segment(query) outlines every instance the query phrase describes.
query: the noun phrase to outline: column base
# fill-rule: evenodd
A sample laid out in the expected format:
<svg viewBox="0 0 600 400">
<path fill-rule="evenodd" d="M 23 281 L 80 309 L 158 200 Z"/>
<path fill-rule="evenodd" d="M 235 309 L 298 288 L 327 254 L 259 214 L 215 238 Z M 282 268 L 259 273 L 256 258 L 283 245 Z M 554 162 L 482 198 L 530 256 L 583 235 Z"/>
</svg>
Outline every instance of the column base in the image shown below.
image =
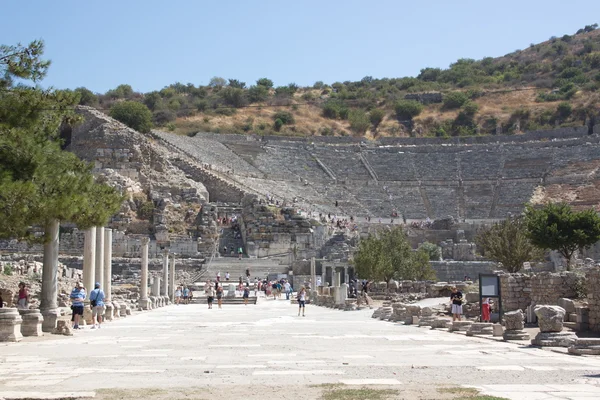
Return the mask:
<svg viewBox="0 0 600 400">
<path fill-rule="evenodd" d="M 140 299 L 139 302 L 139 310 L 150 310 L 152 309 L 151 300 L 149 299 Z"/>
<path fill-rule="evenodd" d="M 57 321 L 61 314 L 59 309 L 51 309 L 47 310 L 40 310 L 43 318 L 42 325 L 42 331 L 45 332 L 52 333 L 56 329 L 57 325 Z"/>
<path fill-rule="evenodd" d="M 108 321 L 112 321 L 114 317 L 114 308 L 112 303 L 111 302 L 107 302 L 106 301 L 105 306 L 104 320 Z"/>
<path fill-rule="evenodd" d="M 19 342 L 22 338 L 21 329 L 22 319 L 18 312 L 16 308 L 2 308 L 0 311 L 0 342 Z"/>
</svg>

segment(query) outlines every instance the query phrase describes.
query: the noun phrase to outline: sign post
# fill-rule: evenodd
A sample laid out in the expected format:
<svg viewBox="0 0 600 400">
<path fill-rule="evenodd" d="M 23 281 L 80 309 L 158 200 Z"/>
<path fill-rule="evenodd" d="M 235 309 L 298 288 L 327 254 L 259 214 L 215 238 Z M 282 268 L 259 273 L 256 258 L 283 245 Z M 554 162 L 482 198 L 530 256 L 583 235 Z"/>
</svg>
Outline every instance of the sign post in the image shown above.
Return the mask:
<svg viewBox="0 0 600 400">
<path fill-rule="evenodd" d="M 498 321 L 496 322 L 501 322 L 503 310 L 502 309 L 502 297 L 501 293 L 500 280 L 499 276 L 492 274 L 483 274 L 479 273 L 479 294 L 480 310 L 483 310 L 482 304 L 483 298 L 493 298 L 497 299 L 498 309 Z"/>
</svg>

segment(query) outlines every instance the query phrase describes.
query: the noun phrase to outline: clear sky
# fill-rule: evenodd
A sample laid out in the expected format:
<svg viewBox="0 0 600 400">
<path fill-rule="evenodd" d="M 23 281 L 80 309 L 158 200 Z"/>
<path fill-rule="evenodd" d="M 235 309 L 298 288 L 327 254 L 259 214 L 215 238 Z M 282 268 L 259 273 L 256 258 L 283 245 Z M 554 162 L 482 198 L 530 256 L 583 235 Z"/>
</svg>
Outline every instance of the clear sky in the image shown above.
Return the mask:
<svg viewBox="0 0 600 400">
<path fill-rule="evenodd" d="M 96 92 L 102 92 L 127 82 L 137 91 L 145 92 L 158 89 L 175 82 L 205 84 L 214 76 L 239 79 L 250 84 L 262 77 L 271 78 L 277 86 L 294 82 L 302 86 L 321 80 L 327 83 L 360 79 L 365 76 L 382 77 L 416 76 L 423 67 L 446 67 L 458 58 L 481 58 L 485 56 L 500 56 L 565 33 L 571 34 L 588 24 L 600 22 L 600 1 L 596 0 L 428 0 L 317 0 L 170 0 L 111 0 L 95 1 L 69 0 L 47 1 L 4 0 L 1 5 L 0 44 L 25 43 L 41 37 L 46 42 L 46 58 L 53 60 L 50 72 L 42 84 L 59 88 L 86 87 Z"/>
</svg>

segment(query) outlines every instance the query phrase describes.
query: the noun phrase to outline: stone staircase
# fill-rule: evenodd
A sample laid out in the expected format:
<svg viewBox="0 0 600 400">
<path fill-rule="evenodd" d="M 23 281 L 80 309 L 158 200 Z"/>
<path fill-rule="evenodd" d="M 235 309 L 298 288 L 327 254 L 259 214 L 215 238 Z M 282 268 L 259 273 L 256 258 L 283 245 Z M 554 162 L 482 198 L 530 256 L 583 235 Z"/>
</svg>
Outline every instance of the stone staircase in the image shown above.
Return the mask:
<svg viewBox="0 0 600 400">
<path fill-rule="evenodd" d="M 219 246 L 218 250 L 221 257 L 238 257 L 238 249 L 241 247 L 245 252 L 243 240 L 241 237 L 235 239 L 235 231 L 231 228 L 223 228 L 223 231 L 220 237 Z M 226 253 L 224 250 L 225 246 L 227 249 Z M 231 249 L 233 249 L 233 254 L 231 254 Z"/>
<path fill-rule="evenodd" d="M 240 260 L 230 257 L 214 258 L 202 273 L 197 276 L 197 282 L 205 281 L 209 279 L 214 281 L 218 272 L 221 274 L 221 281 L 225 283 L 225 273 L 230 272 L 230 282 L 236 284 L 239 280 L 240 275 L 245 279 L 246 273 L 246 269 L 249 269 L 252 280 L 256 277 L 263 278 L 270 274 L 285 274 L 289 272 L 289 266 L 280 264 L 279 260 L 273 259 L 257 259 L 243 258 Z"/>
</svg>

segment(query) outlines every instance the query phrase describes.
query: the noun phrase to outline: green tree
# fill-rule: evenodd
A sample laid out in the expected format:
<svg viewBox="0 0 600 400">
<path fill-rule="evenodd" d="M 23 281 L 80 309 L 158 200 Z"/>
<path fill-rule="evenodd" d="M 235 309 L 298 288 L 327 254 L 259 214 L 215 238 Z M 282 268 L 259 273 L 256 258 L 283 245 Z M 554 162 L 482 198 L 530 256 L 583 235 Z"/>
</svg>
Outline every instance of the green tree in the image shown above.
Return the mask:
<svg viewBox="0 0 600 400">
<path fill-rule="evenodd" d="M 475 241 L 477 245 L 483 252 L 487 258 L 502 264 L 502 268 L 511 273 L 520 271 L 524 262 L 531 261 L 535 261 L 541 258 L 543 254 L 532 242 L 528 236 L 526 221 L 522 218 L 508 218 L 508 219 L 495 223 L 489 228 L 482 230 L 477 236 Z"/>
<path fill-rule="evenodd" d="M 443 101 L 443 109 L 457 109 L 463 106 L 469 99 L 466 93 L 462 92 L 450 92 L 444 96 Z"/>
<path fill-rule="evenodd" d="M 127 84 L 122 84 L 113 89 L 108 91 L 106 94 L 109 98 L 116 99 L 128 99 L 132 97 L 134 93 L 134 92 L 131 86 Z"/>
<path fill-rule="evenodd" d="M 216 76 L 210 79 L 208 86 L 215 88 L 219 88 L 224 87 L 227 83 L 227 82 L 224 78 Z"/>
<path fill-rule="evenodd" d="M 538 210 L 530 205 L 526 208 L 525 214 L 528 236 L 533 244 L 542 249 L 549 249 L 558 251 L 566 260 L 568 270 L 570 269 L 572 257 L 576 250 L 588 247 L 600 240 L 600 217 L 597 212 L 592 209 L 581 211 L 574 211 L 567 203 L 550 203 Z"/>
<path fill-rule="evenodd" d="M 294 124 L 295 120 L 293 114 L 287 111 L 278 111 L 273 115 L 273 119 L 276 120 L 278 119 L 282 121 L 283 124 Z"/>
<path fill-rule="evenodd" d="M 91 106 L 97 106 L 98 104 L 98 96 L 96 95 L 90 90 L 84 87 L 79 87 L 73 91 L 79 95 L 79 100 L 78 104 L 82 105 Z"/>
<path fill-rule="evenodd" d="M 440 260 L 442 256 L 441 249 L 439 246 L 433 243 L 429 242 L 425 241 L 427 242 L 423 242 L 419 247 L 419 250 L 422 250 L 427 252 L 429 259 L 429 260 L 438 261 Z"/>
<path fill-rule="evenodd" d="M 50 65 L 50 61 L 42 60 L 41 57 L 44 51 L 44 42 L 41 40 L 32 41 L 27 47 L 20 44 L 14 45 L 0 45 L 0 88 L 11 87 L 15 78 L 29 80 L 36 82 L 45 76 Z"/>
<path fill-rule="evenodd" d="M 395 108 L 396 116 L 399 121 L 412 121 L 412 119 L 420 114 L 423 110 L 423 106 L 420 102 L 412 100 L 401 100 L 396 103 Z"/>
<path fill-rule="evenodd" d="M 261 78 L 256 81 L 256 85 L 258 86 L 262 86 L 268 89 L 271 89 L 274 85 L 273 81 L 267 78 Z"/>
<path fill-rule="evenodd" d="M 408 237 L 402 227 L 397 227 L 390 229 L 384 229 L 370 235 L 359 242 L 358 250 L 354 253 L 353 262 L 358 276 L 369 279 L 382 280 L 388 283 L 392 278 L 409 280 L 414 279 L 435 279 L 435 273 L 429 263 L 429 258 L 426 251 L 413 251 L 408 241 Z"/>
<path fill-rule="evenodd" d="M 110 116 L 123 123 L 131 128 L 143 133 L 149 133 L 152 127 L 152 114 L 149 108 L 145 105 L 135 101 L 122 101 L 114 104 L 110 110 Z"/>
<path fill-rule="evenodd" d="M 219 92 L 219 96 L 223 99 L 224 103 L 237 108 L 242 107 L 246 104 L 245 93 L 243 89 L 232 87 L 226 87 Z"/>
<path fill-rule="evenodd" d="M 566 102 L 562 102 L 558 104 L 557 109 L 557 114 L 559 118 L 563 120 L 569 117 L 572 113 L 572 107 L 570 103 Z"/>
<path fill-rule="evenodd" d="M 371 125 L 368 115 L 363 110 L 359 109 L 352 109 L 349 113 L 348 119 L 350 126 L 351 130 L 358 134 L 363 135 Z"/>
<path fill-rule="evenodd" d="M 251 103 L 262 102 L 268 99 L 269 95 L 269 89 L 267 86 L 263 85 L 257 85 L 259 84 L 252 86 L 248 89 L 248 99 Z"/>
<path fill-rule="evenodd" d="M 229 79 L 229 84 L 227 85 L 234 88 L 245 89 L 246 87 L 246 83 L 244 82 L 242 82 L 236 79 Z"/>
<path fill-rule="evenodd" d="M 372 109 L 369 113 L 369 119 L 374 128 L 377 129 L 377 128 L 383 120 L 385 116 L 385 111 L 381 109 Z"/>
</svg>

